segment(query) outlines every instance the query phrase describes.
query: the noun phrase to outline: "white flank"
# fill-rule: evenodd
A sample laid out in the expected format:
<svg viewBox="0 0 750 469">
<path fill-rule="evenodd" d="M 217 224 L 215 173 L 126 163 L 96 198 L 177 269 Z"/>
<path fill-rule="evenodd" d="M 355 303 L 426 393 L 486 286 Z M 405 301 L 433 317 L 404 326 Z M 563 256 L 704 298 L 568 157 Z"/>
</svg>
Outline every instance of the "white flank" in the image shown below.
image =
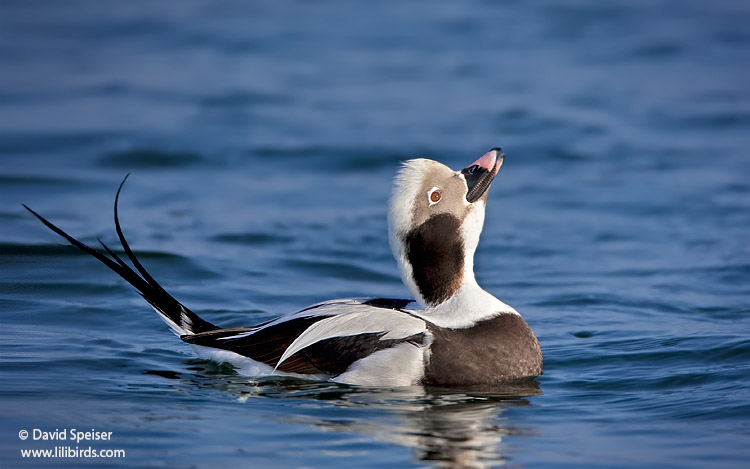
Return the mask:
<svg viewBox="0 0 750 469">
<path fill-rule="evenodd" d="M 336 377 L 331 381 L 347 384 L 366 386 L 386 386 L 390 387 L 411 386 L 419 384 L 424 375 L 425 347 L 407 343 L 403 343 L 396 346 L 376 352 L 356 362 L 344 373 Z"/>
</svg>

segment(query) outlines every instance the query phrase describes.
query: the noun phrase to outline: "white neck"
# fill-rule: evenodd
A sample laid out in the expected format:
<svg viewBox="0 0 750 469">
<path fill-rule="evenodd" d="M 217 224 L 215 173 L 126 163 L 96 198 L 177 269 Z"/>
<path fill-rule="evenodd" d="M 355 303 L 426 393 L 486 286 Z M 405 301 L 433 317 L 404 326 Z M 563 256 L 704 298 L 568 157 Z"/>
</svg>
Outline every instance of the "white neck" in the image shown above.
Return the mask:
<svg viewBox="0 0 750 469">
<path fill-rule="evenodd" d="M 459 328 L 465 328 L 473 326 L 476 322 L 505 313 L 518 314 L 516 310 L 498 299 L 480 287 L 472 275 L 470 281 L 465 281 L 460 289 L 449 299 L 438 305 L 414 313 L 419 316 L 440 327 Z"/>
</svg>

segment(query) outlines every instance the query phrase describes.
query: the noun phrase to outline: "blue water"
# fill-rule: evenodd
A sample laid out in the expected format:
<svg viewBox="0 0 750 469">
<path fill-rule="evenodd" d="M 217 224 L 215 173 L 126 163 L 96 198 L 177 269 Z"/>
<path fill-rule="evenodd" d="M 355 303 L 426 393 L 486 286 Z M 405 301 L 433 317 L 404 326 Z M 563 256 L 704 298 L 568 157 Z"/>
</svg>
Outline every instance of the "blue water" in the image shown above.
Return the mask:
<svg viewBox="0 0 750 469">
<path fill-rule="evenodd" d="M 15 1 L 5 0 L 0 7 L 0 467 L 99 466 L 103 460 L 23 460 L 21 449 L 54 447 L 54 443 L 19 439 L 19 430 L 92 429 L 113 432 L 111 441 L 78 444 L 99 449 L 125 449 L 126 457 L 105 462 L 110 467 L 570 467 L 746 467 L 750 454 L 750 5 L 741 1 L 669 1 L 399 2 Z M 522 313 L 540 339 L 546 363 L 537 387 L 486 389 L 374 389 L 275 379 L 247 380 L 228 367 L 197 359 L 122 280 L 48 231 L 21 208 L 24 202 L 86 242 L 117 244 L 110 211 L 118 182 L 130 171 L 121 201 L 121 221 L 138 256 L 172 294 L 211 321 L 228 327 L 258 323 L 335 296 L 407 296 L 387 245 L 385 217 L 390 181 L 401 160 L 422 155 L 459 169 L 493 146 L 503 146 L 507 159 L 489 195 L 486 225 L 476 258 L 479 283 Z"/>
</svg>

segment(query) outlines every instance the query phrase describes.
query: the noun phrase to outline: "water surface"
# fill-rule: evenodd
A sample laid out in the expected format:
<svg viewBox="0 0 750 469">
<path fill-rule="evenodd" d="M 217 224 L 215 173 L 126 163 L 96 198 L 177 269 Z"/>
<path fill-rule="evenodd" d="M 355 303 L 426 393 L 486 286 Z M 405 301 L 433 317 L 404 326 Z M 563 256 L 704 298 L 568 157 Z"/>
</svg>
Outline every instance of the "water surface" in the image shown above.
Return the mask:
<svg viewBox="0 0 750 469">
<path fill-rule="evenodd" d="M 106 463 L 126 467 L 420 467 L 438 465 L 537 467 L 744 467 L 750 439 L 750 87 L 750 8 L 740 1 L 505 2 L 385 2 L 208 2 L 196 0 L 178 4 L 4 1 L 0 9 L 0 408 L 0 464 L 4 467 L 97 465 L 94 460 L 21 460 L 20 449 L 50 447 L 49 443 L 18 440 L 20 429 L 91 428 L 113 432 L 112 441 L 91 446 L 126 449 L 126 458 Z M 522 313 L 539 337 L 545 356 L 544 376 L 522 387 L 485 389 L 371 389 L 277 379 L 247 380 L 228 367 L 198 360 L 123 281 L 46 230 L 21 207 L 26 203 L 87 243 L 116 242 L 110 211 L 118 182 L 130 172 L 121 200 L 121 221 L 138 256 L 172 294 L 212 322 L 230 327 L 258 323 L 335 296 L 407 296 L 387 245 L 386 206 L 391 179 L 400 161 L 421 155 L 460 169 L 494 145 L 505 148 L 507 159 L 489 195 L 486 225 L 476 258 L 477 277 L 484 287 Z"/>
</svg>

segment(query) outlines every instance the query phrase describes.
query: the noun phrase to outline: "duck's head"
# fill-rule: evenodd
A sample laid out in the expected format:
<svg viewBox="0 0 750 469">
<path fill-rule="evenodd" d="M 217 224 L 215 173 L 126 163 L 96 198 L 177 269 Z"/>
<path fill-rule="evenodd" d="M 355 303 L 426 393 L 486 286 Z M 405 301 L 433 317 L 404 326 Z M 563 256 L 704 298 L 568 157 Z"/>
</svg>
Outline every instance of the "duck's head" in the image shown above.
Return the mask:
<svg viewBox="0 0 750 469">
<path fill-rule="evenodd" d="M 438 162 L 426 159 L 407 160 L 395 178 L 389 211 L 389 241 L 400 268 L 402 279 L 417 301 L 426 307 L 435 307 L 450 299 L 465 285 L 476 285 L 473 269 L 473 259 L 484 221 L 487 191 L 503 162 L 504 155 L 499 148 L 494 148 L 460 171 L 455 171 Z"/>
</svg>

